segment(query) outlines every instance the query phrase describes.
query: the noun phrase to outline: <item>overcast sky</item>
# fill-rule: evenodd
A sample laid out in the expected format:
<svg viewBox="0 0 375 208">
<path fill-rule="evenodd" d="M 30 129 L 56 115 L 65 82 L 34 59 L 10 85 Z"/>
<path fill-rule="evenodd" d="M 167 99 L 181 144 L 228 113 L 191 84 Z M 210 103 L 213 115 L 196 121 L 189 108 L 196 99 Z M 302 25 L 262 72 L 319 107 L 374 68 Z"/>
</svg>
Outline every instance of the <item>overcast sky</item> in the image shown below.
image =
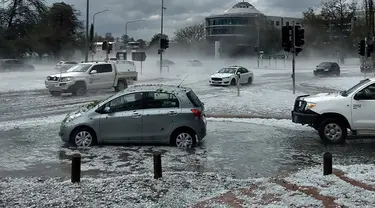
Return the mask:
<svg viewBox="0 0 375 208">
<path fill-rule="evenodd" d="M 128 24 L 128 35 L 137 39 L 141 38 L 149 41 L 153 35 L 160 32 L 161 0 L 90 0 L 90 8 L 89 16 L 91 24 L 93 13 L 107 9 L 111 11 L 96 15 L 95 22 L 95 30 L 99 35 L 103 35 L 109 31 L 113 36 L 118 37 L 122 36 L 125 32 L 125 23 L 129 21 L 142 19 L 146 21 L 131 23 Z M 164 6 L 167 8 L 164 13 L 164 33 L 170 36 L 178 29 L 200 22 L 203 22 L 205 17 L 212 14 L 220 14 L 229 9 L 240 0 L 164 0 Z M 247 0 L 252 4 L 260 11 L 266 15 L 279 16 L 301 17 L 304 10 L 311 6 L 317 6 L 322 0 L 265 0 Z M 86 0 L 64 0 L 65 3 L 73 5 L 77 9 L 81 11 L 81 15 L 80 19 L 85 20 L 86 16 Z M 48 4 L 52 5 L 54 0 L 46 0 Z"/>
</svg>

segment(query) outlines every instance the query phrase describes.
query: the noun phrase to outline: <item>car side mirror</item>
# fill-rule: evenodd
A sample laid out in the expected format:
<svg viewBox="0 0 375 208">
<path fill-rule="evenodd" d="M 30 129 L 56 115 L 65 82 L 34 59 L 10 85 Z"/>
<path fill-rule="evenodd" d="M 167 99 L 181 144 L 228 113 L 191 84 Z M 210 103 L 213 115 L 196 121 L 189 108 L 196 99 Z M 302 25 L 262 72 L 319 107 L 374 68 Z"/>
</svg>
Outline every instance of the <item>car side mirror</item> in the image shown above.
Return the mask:
<svg viewBox="0 0 375 208">
<path fill-rule="evenodd" d="M 98 72 L 96 70 L 92 70 L 91 72 L 90 70 L 90 74 L 96 74 Z"/>
</svg>

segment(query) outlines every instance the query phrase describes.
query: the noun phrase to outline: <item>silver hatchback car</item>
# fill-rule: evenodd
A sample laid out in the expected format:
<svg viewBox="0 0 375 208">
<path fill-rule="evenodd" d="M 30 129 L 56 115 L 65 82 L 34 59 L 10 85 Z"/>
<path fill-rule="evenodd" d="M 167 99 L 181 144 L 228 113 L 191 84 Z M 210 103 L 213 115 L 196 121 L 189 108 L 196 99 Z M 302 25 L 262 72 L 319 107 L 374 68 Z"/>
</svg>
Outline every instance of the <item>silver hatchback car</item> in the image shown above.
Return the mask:
<svg viewBox="0 0 375 208">
<path fill-rule="evenodd" d="M 166 85 L 134 85 L 98 103 L 93 103 L 67 115 L 62 122 L 60 129 L 59 135 L 64 142 L 68 142 L 79 147 L 88 147 L 100 143 L 162 143 L 174 145 L 181 148 L 189 148 L 193 147 L 206 136 L 206 120 L 204 112 L 204 105 L 193 91 L 189 88 Z"/>
</svg>

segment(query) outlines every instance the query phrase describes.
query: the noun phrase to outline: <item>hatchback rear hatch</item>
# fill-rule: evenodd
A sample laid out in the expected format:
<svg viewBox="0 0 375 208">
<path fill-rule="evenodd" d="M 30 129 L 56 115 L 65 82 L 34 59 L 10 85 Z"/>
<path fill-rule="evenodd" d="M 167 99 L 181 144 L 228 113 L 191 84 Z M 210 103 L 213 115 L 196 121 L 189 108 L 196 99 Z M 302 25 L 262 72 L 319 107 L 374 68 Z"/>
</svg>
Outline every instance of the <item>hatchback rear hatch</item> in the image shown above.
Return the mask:
<svg viewBox="0 0 375 208">
<path fill-rule="evenodd" d="M 204 112 L 204 104 L 193 91 L 194 90 L 189 90 L 186 94 L 188 98 L 196 109 L 200 110 L 203 114 Z"/>
</svg>

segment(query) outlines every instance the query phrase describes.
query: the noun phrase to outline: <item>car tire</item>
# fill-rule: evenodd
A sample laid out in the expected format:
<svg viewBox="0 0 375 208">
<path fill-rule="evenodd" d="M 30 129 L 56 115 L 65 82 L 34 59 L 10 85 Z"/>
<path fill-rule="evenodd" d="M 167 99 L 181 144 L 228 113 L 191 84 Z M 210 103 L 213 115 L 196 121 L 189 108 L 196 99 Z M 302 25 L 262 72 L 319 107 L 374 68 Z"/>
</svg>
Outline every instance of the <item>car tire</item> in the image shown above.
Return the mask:
<svg viewBox="0 0 375 208">
<path fill-rule="evenodd" d="M 90 147 L 96 145 L 97 141 L 97 139 L 95 134 L 92 129 L 85 127 L 81 127 L 83 128 L 78 128 L 71 134 L 70 143 L 75 146 L 77 147 L 81 147 L 85 148 L 86 147 Z"/>
<path fill-rule="evenodd" d="M 61 95 L 63 93 L 59 91 L 49 91 L 52 96 L 56 97 Z"/>
<path fill-rule="evenodd" d="M 232 79 L 230 83 L 230 85 L 234 86 L 237 85 L 236 80 L 234 79 Z"/>
<path fill-rule="evenodd" d="M 76 86 L 74 86 L 72 93 L 75 96 L 82 96 L 86 94 L 87 90 L 86 85 L 82 83 L 77 83 Z"/>
<path fill-rule="evenodd" d="M 127 88 L 128 87 L 127 82 L 126 80 L 121 80 L 120 82 L 119 80 L 117 86 L 115 86 L 115 92 L 118 92 L 123 90 Z"/>
<path fill-rule="evenodd" d="M 314 76 L 315 76 L 319 75 L 315 72 L 313 72 Z"/>
<path fill-rule="evenodd" d="M 173 133 L 172 133 L 170 141 L 172 146 L 175 146 L 179 148 L 183 148 L 188 149 L 192 148 L 196 146 L 196 142 L 195 133 L 190 130 L 186 129 L 180 129 L 182 130 L 177 130 Z"/>
<path fill-rule="evenodd" d="M 251 85 L 253 80 L 252 81 L 252 77 L 249 77 L 248 80 L 247 84 L 250 85 Z"/>
<path fill-rule="evenodd" d="M 320 138 L 325 142 L 327 143 L 334 144 L 340 144 L 345 142 L 347 138 L 347 126 L 342 122 L 338 119 L 333 118 L 329 118 L 322 121 L 320 125 L 318 130 Z"/>
<path fill-rule="evenodd" d="M 340 71 L 337 71 L 336 74 L 336 76 L 340 76 Z"/>
</svg>

